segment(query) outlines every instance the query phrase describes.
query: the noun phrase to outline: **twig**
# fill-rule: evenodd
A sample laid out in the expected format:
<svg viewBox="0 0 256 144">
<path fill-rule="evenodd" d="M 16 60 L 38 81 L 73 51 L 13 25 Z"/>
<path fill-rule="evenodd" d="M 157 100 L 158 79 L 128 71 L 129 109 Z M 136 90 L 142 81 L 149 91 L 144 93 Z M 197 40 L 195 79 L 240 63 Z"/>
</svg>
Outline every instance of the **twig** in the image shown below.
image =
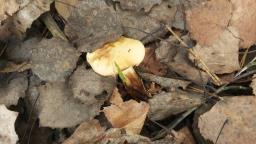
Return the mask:
<svg viewBox="0 0 256 144">
<path fill-rule="evenodd" d="M 208 67 L 203 61 L 196 53 L 193 49 L 189 48 L 189 47 L 177 34 L 173 32 L 173 31 L 170 27 L 166 25 L 166 27 L 173 35 L 183 46 L 188 48 L 189 49 L 187 49 L 190 54 L 200 63 L 201 63 L 203 67 L 206 72 L 212 79 L 215 83 L 215 84 L 219 85 L 223 84 L 222 83 L 218 76 L 212 72 L 210 70 Z"/>
</svg>

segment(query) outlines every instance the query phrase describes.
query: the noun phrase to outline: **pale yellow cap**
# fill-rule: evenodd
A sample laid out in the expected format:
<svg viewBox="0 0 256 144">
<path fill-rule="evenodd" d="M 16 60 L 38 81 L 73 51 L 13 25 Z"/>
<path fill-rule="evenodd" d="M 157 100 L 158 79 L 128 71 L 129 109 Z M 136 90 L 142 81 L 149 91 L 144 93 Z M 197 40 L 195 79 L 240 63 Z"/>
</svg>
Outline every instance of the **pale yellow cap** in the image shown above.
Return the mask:
<svg viewBox="0 0 256 144">
<path fill-rule="evenodd" d="M 136 66 L 140 64 L 143 60 L 145 55 L 145 48 L 143 44 L 143 43 L 138 40 L 133 39 L 124 37 L 120 37 L 117 41 L 105 44 L 104 46 L 91 53 L 87 53 L 87 59 L 88 63 L 89 63 L 94 71 L 99 74 L 105 76 L 114 75 L 118 73 L 116 67 L 115 68 L 115 63 L 117 63 L 121 70 L 123 70 L 129 67 Z"/>
</svg>

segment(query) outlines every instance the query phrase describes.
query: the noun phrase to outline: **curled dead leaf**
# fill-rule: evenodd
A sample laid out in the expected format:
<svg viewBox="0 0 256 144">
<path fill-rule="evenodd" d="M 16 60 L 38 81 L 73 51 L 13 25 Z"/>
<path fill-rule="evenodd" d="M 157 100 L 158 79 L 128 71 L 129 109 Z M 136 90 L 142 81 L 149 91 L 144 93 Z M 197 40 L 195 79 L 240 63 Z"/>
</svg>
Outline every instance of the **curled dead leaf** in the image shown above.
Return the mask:
<svg viewBox="0 0 256 144">
<path fill-rule="evenodd" d="M 149 106 L 148 104 L 144 102 L 140 102 L 140 103 L 134 100 L 128 100 L 130 101 L 122 102 L 119 101 L 114 103 L 107 107 L 104 107 L 103 111 L 108 120 L 112 125 L 115 128 L 124 128 L 127 132 L 129 134 L 139 134 L 141 130 L 148 112 L 149 110 Z M 112 94 L 116 94 L 114 95 L 119 96 L 117 92 L 116 92 Z"/>
</svg>

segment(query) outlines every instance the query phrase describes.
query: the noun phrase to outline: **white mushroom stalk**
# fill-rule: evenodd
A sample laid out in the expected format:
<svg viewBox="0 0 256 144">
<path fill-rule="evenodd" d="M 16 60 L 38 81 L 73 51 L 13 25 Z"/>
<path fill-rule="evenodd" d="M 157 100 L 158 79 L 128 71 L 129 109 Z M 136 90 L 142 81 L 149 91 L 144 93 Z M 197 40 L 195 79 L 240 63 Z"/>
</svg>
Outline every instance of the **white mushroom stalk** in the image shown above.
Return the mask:
<svg viewBox="0 0 256 144">
<path fill-rule="evenodd" d="M 127 80 L 128 80 L 126 84 L 129 86 L 134 84 L 132 83 L 141 83 L 141 81 L 136 73 L 133 68 L 133 66 L 137 66 L 143 61 L 145 54 L 145 48 L 143 44 L 138 40 L 133 39 L 124 37 L 120 37 L 117 41 L 105 44 L 104 46 L 91 53 L 87 53 L 87 61 L 95 72 L 103 76 L 114 76 L 118 74 L 118 70 L 116 66 L 118 65 L 118 66 L 124 75 Z M 125 70 L 129 70 L 128 74 Z M 134 82 L 135 78 L 137 82 Z M 129 79 L 132 77 L 132 80 Z"/>
</svg>

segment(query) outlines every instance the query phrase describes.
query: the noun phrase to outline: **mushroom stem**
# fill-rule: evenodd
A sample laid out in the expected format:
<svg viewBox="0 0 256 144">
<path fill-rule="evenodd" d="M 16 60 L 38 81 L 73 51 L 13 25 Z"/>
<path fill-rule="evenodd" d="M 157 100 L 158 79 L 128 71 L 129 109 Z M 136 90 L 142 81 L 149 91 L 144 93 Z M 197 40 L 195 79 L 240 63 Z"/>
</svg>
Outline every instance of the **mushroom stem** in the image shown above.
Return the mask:
<svg viewBox="0 0 256 144">
<path fill-rule="evenodd" d="M 138 75 L 133 68 L 134 67 L 130 67 L 122 71 L 123 74 L 125 78 L 124 84 L 128 90 L 129 92 L 130 90 L 130 94 L 135 96 L 135 97 L 139 97 L 135 95 L 138 95 L 139 94 L 140 99 L 142 98 L 140 97 L 145 97 L 143 98 L 142 99 L 145 100 L 149 97 L 149 96 L 148 92 L 146 90 L 144 85 L 142 81 Z"/>
</svg>

